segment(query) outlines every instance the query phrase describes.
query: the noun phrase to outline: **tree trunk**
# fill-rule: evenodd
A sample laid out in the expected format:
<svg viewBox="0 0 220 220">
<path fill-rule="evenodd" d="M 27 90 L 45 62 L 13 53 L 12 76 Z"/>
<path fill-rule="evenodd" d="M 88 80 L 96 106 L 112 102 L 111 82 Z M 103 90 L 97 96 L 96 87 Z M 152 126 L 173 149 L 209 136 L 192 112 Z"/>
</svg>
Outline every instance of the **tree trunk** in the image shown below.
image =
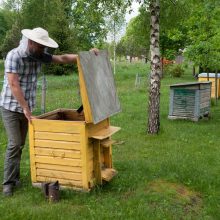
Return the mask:
<svg viewBox="0 0 220 220">
<path fill-rule="evenodd" d="M 160 53 L 159 44 L 159 20 L 160 8 L 160 4 L 159 0 L 151 0 L 150 5 L 151 22 L 150 29 L 151 27 L 150 39 L 151 61 L 151 74 L 149 92 L 149 107 L 148 112 L 149 110 L 148 121 L 148 133 L 152 134 L 156 134 L 159 132 L 160 126 L 160 113 L 159 109 L 160 105 L 160 89 L 161 67 Z"/>
<path fill-rule="evenodd" d="M 197 76 L 196 75 L 195 65 L 193 65 L 193 77 Z"/>
</svg>

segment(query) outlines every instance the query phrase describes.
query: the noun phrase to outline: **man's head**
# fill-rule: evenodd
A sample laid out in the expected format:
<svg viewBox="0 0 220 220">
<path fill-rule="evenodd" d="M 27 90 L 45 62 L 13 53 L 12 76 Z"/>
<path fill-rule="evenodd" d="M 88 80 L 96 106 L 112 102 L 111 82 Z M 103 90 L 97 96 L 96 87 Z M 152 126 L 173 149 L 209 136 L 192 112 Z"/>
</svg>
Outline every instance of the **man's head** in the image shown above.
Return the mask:
<svg viewBox="0 0 220 220">
<path fill-rule="evenodd" d="M 38 27 L 39 28 L 29 29 L 23 29 L 21 32 L 25 38 L 26 37 L 28 40 L 28 48 L 30 55 L 36 58 L 39 58 L 44 52 L 45 48 L 49 47 L 52 48 L 57 48 L 58 46 L 58 45 L 54 40 L 50 38 L 48 33 L 45 29 Z"/>
<path fill-rule="evenodd" d="M 48 32 L 44 29 L 40 27 L 32 29 L 23 29 L 21 32 L 25 37 L 37 43 L 46 46 L 44 47 L 58 48 L 58 44 L 52 39 L 49 36 Z"/>
<path fill-rule="evenodd" d="M 40 58 L 43 53 L 44 53 L 46 46 L 40 44 L 33 41 L 29 39 L 28 40 L 28 50 L 30 54 L 31 55 L 36 58 Z"/>
</svg>

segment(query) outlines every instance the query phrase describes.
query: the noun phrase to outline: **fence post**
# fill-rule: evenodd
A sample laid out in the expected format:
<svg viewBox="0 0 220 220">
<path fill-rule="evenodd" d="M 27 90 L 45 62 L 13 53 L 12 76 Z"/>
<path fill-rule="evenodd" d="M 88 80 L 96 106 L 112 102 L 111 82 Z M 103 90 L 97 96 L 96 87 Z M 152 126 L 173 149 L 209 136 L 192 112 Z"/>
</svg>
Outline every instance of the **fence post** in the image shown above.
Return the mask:
<svg viewBox="0 0 220 220">
<path fill-rule="evenodd" d="M 42 114 L 45 113 L 46 105 L 46 97 L 47 83 L 45 74 L 43 72 L 42 85 L 42 93 L 41 108 L 41 112 Z"/>
</svg>

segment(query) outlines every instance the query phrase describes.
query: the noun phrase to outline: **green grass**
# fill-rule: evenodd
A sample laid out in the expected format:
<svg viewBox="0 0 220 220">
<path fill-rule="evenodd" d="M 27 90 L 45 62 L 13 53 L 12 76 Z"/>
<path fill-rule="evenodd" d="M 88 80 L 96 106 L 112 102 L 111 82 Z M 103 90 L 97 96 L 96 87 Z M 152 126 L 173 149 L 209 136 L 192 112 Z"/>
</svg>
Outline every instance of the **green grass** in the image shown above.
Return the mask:
<svg viewBox="0 0 220 220">
<path fill-rule="evenodd" d="M 17 190 L 12 198 L 5 198 L 0 195 L 0 207 L 1 219 L 130 219 L 220 219 L 220 150 L 219 146 L 220 140 L 219 130 L 220 118 L 220 105 L 212 106 L 210 120 L 203 119 L 196 123 L 184 120 L 177 120 L 173 121 L 167 119 L 169 108 L 169 85 L 174 83 L 195 81 L 190 70 L 181 78 L 171 78 L 167 76 L 161 80 L 161 105 L 160 110 L 161 130 L 159 134 L 154 136 L 146 134 L 147 126 L 147 116 L 148 96 L 147 92 L 149 67 L 141 63 L 133 64 L 122 63 L 117 66 L 115 79 L 119 96 L 121 102 L 122 112 L 111 118 L 111 124 L 123 128 L 114 137 L 120 144 L 113 146 L 113 158 L 114 166 L 118 171 L 117 177 L 110 183 L 102 187 L 97 187 L 89 193 L 85 193 L 68 190 L 61 191 L 61 201 L 56 204 L 51 204 L 45 201 L 40 190 L 31 186 L 28 142 L 24 150 L 21 167 L 23 186 Z M 76 108 L 80 106 L 80 98 L 78 92 L 78 76 L 74 75 L 60 77 L 52 76 L 47 76 L 47 112 L 58 108 Z M 2 180 L 3 164 L 6 140 L 2 122 L 0 121 L 0 176 Z M 138 89 L 134 87 L 136 72 L 146 76 Z M 40 85 L 39 88 L 35 114 L 40 114 Z"/>
<path fill-rule="evenodd" d="M 2 60 L 0 60 L 0 75 L 1 79 L 3 76 L 4 68 L 4 64 Z"/>
</svg>

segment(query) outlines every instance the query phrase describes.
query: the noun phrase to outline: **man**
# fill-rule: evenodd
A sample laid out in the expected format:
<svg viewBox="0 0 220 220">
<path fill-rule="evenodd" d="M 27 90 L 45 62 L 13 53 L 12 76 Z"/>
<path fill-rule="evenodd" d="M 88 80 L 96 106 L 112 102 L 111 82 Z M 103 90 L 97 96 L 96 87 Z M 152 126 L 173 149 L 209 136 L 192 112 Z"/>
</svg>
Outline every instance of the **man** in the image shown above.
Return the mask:
<svg viewBox="0 0 220 220">
<path fill-rule="evenodd" d="M 4 82 L 0 102 L 2 117 L 8 138 L 8 143 L 5 156 L 4 168 L 3 191 L 4 196 L 11 196 L 13 193 L 13 187 L 20 185 L 20 163 L 22 151 L 25 142 L 28 126 L 28 121 L 31 122 L 32 117 L 32 111 L 35 105 L 37 82 L 37 74 L 40 72 L 42 63 L 55 63 L 60 64 L 77 63 L 77 54 L 53 55 L 46 53 L 47 47 L 53 48 L 57 48 L 58 44 L 54 40 L 50 38 L 47 31 L 41 28 L 34 28 L 33 30 L 27 29 L 22 30 L 23 38 L 18 47 L 10 51 L 7 56 L 5 62 L 5 71 Z M 98 49 L 92 49 L 97 56 L 98 53 Z"/>
</svg>

